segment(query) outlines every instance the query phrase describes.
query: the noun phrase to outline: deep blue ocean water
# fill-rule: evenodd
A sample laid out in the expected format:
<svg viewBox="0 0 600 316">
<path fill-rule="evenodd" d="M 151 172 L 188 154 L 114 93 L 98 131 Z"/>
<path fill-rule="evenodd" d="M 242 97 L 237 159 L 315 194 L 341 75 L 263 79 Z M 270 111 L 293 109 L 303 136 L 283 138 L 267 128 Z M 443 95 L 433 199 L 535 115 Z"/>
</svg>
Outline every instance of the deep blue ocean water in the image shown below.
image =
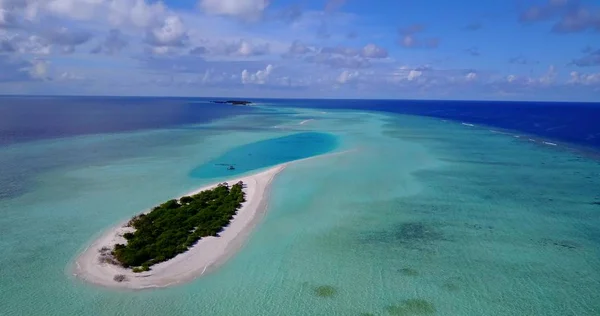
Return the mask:
<svg viewBox="0 0 600 316">
<path fill-rule="evenodd" d="M 253 108 L 227 106 L 209 103 L 207 98 L 154 98 L 132 97 L 0 97 L 0 146 L 34 140 L 89 134 L 108 133 L 183 126 L 253 112 Z M 473 124 L 485 125 L 592 148 L 600 149 L 600 103 L 532 102 L 466 101 L 392 100 L 322 100 L 252 99 L 257 102 L 276 105 L 280 107 L 296 107 L 330 109 L 356 109 L 435 117 Z"/>
<path fill-rule="evenodd" d="M 187 98 L 156 98 L 84 97 L 6 97 L 0 97 L 0 146 L 4 145 L 36 140 L 90 134 L 111 133 L 164 128 L 191 124 L 204 123 L 217 119 L 242 114 L 250 114 L 253 108 L 209 103 L 207 99 Z"/>
<path fill-rule="evenodd" d="M 537 102 L 467 101 L 396 100 L 261 100 L 265 102 L 294 107 L 305 107 L 327 109 L 344 109 L 365 110 L 434 117 L 473 124 L 485 125 L 520 133 L 542 137 L 551 140 L 560 141 L 584 147 L 600 149 L 600 103 Z"/>
</svg>

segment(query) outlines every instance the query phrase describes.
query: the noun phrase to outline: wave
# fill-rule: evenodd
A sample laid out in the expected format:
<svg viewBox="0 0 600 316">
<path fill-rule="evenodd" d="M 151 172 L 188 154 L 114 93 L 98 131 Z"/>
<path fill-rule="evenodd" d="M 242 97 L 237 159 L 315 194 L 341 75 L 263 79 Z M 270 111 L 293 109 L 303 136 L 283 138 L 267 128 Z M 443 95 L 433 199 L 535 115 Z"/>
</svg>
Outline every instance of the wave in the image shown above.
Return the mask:
<svg viewBox="0 0 600 316">
<path fill-rule="evenodd" d="M 299 125 L 304 125 L 312 121 L 314 121 L 314 119 L 307 119 L 309 120 L 305 120 L 299 123 Z"/>
<path fill-rule="evenodd" d="M 463 122 L 462 125 L 469 126 L 470 127 L 474 127 L 475 125 L 474 124 L 466 123 Z"/>
<path fill-rule="evenodd" d="M 546 142 L 544 140 L 543 144 L 544 144 L 552 146 L 557 146 L 557 144 L 556 143 Z"/>
</svg>

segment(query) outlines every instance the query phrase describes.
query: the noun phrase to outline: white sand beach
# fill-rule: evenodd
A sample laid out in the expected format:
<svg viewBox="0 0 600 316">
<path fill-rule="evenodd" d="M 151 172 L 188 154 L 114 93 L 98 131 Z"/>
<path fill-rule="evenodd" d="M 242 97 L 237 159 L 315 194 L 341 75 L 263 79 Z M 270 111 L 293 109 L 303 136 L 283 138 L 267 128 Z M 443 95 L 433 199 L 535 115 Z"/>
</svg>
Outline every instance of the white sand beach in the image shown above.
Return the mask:
<svg viewBox="0 0 600 316">
<path fill-rule="evenodd" d="M 246 200 L 228 227 L 217 237 L 205 237 L 186 252 L 170 260 L 154 265 L 149 272 L 136 273 L 116 265 L 100 262 L 100 250 L 104 247 L 111 249 L 118 243 L 127 243 L 121 235 L 133 229 L 125 227 L 126 222 L 110 229 L 88 247 L 76 260 L 74 266 L 74 275 L 79 278 L 91 283 L 112 288 L 133 289 L 160 288 L 190 281 L 214 269 L 231 257 L 243 244 L 254 227 L 260 220 L 266 209 L 270 185 L 275 176 L 285 168 L 288 164 L 282 164 L 259 173 L 226 181 L 231 184 L 241 181 L 246 185 L 244 191 L 246 195 Z M 190 195 L 215 187 L 218 183 L 213 185 L 201 188 L 186 195 Z M 114 280 L 116 275 L 125 275 L 125 279 L 122 283 Z"/>
</svg>

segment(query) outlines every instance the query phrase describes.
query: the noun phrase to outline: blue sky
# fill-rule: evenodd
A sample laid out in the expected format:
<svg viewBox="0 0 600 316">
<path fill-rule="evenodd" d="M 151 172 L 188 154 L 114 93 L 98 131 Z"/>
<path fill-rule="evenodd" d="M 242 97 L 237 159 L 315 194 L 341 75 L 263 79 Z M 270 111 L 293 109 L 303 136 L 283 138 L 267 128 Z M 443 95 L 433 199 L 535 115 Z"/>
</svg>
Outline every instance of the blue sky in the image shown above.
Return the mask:
<svg viewBox="0 0 600 316">
<path fill-rule="evenodd" d="M 0 94 L 130 95 L 325 98 L 477 99 L 498 100 L 547 100 L 600 101 L 600 2 L 585 0 L 420 0 L 199 0 L 195 1 L 107 0 L 0 0 Z"/>
</svg>

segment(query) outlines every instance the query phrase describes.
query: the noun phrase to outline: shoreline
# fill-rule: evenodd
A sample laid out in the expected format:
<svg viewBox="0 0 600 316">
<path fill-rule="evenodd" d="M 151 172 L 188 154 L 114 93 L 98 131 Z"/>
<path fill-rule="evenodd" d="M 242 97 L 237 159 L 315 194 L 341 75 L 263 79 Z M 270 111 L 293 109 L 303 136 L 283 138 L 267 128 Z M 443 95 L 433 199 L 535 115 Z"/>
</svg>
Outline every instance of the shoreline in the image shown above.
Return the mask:
<svg viewBox="0 0 600 316">
<path fill-rule="evenodd" d="M 137 290 L 163 288 L 189 282 L 217 269 L 233 256 L 242 248 L 250 235 L 266 213 L 271 185 L 276 176 L 291 164 L 309 160 L 346 154 L 359 150 L 355 148 L 339 152 L 333 152 L 283 163 L 257 173 L 226 180 L 202 187 L 179 197 L 191 195 L 216 187 L 220 183 L 226 182 L 231 184 L 242 180 L 245 185 L 246 200 L 233 219 L 218 237 L 204 237 L 186 252 L 178 255 L 170 260 L 153 265 L 150 271 L 138 273 L 133 273 L 131 269 L 125 269 L 120 266 L 100 262 L 100 248 L 105 247 L 113 248 L 114 244 L 127 242 L 121 235 L 131 230 L 125 226 L 129 220 L 123 222 L 106 230 L 78 255 L 71 267 L 71 271 L 75 278 L 97 285 L 112 289 Z M 126 275 L 127 282 L 118 282 L 114 280 L 115 275 Z M 146 209 L 143 213 L 151 212 Z"/>
<path fill-rule="evenodd" d="M 245 185 L 246 200 L 233 219 L 218 237 L 204 237 L 187 251 L 169 260 L 152 266 L 150 271 L 139 273 L 134 273 L 130 270 L 117 265 L 100 262 L 100 249 L 106 247 L 113 248 L 114 244 L 127 242 L 121 235 L 133 229 L 124 226 L 128 222 L 123 222 L 114 227 L 110 228 L 88 246 L 75 260 L 72 273 L 76 278 L 93 284 L 116 289 L 140 290 L 166 287 L 188 282 L 214 270 L 231 258 L 243 245 L 254 228 L 262 218 L 266 211 L 270 186 L 274 178 L 287 167 L 288 163 L 284 163 L 270 168 L 262 172 L 223 181 L 197 189 L 183 196 L 192 195 L 215 187 L 220 183 L 227 182 L 231 184 L 242 180 Z M 113 279 L 117 274 L 126 276 L 126 281 L 118 282 Z M 151 211 L 147 209 L 144 213 Z"/>
</svg>

